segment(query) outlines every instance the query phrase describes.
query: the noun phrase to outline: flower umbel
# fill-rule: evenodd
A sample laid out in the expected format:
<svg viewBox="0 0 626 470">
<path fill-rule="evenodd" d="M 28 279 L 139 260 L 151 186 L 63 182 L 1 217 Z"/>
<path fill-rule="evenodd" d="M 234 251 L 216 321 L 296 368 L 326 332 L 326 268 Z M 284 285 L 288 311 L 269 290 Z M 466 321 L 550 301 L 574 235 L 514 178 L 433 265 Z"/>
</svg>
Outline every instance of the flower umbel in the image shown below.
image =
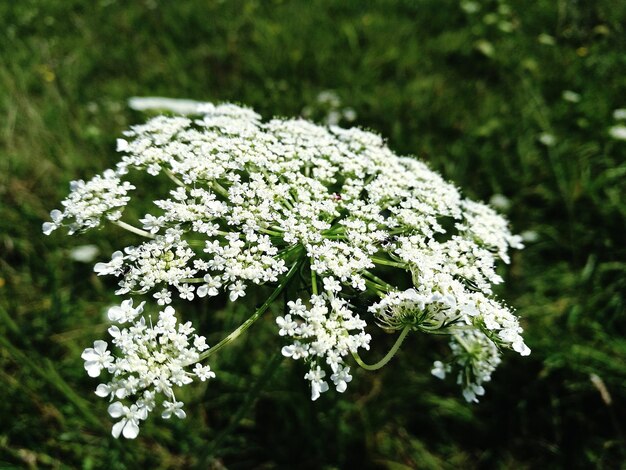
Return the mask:
<svg viewBox="0 0 626 470">
<path fill-rule="evenodd" d="M 216 376 L 205 360 L 242 334 L 284 294 L 289 311 L 275 317 L 284 356 L 306 362 L 313 401 L 332 386 L 342 394 L 352 380 L 350 360 L 372 371 L 389 362 L 409 332 L 449 335 L 453 359 L 449 362 L 436 361 L 432 373 L 440 378 L 456 368 L 465 398 L 475 402 L 500 360 L 501 349 L 511 349 L 522 355 L 529 354 L 517 316 L 505 305 L 494 298 L 491 287 L 504 281 L 495 271 L 497 261 L 510 263 L 510 248 L 522 248 L 521 237 L 511 234 L 507 221 L 488 205 L 463 198 L 458 189 L 418 160 L 394 154 L 379 135 L 355 128 L 322 127 L 300 119 L 273 119 L 265 123 L 254 111 L 233 104 L 183 103 L 186 116 L 170 117 L 160 116 L 133 127 L 117 143 L 120 163 L 88 181 L 74 182 L 61 210 L 53 210 L 42 228 L 47 235 L 63 226 L 71 234 L 98 227 L 106 220 L 140 238 L 134 244 L 115 251 L 109 261 L 96 263 L 94 270 L 98 275 L 118 277 L 118 296 L 151 296 L 160 312 L 151 318 L 149 303 L 128 298 L 109 310 L 111 345 L 99 339 L 82 353 L 87 373 L 95 378 L 105 371 L 110 377 L 96 388 L 96 395 L 110 398 L 109 415 L 120 420 L 113 426 L 114 437 L 136 438 L 140 423 L 158 406 L 164 419 L 187 416 L 174 391 L 196 379 L 205 381 Z M 170 304 L 223 295 L 233 302 L 246 302 L 252 290 L 261 290 L 273 286 L 267 300 L 239 327 L 211 349 L 189 322 L 179 322 Z M 154 200 L 154 208 L 135 221 L 121 220 L 125 206 L 131 202 L 132 176 L 141 171 L 172 185 L 168 195 Z M 374 325 L 388 332 L 400 332 L 395 345 L 379 363 L 369 367 L 358 355 L 375 343 Z"/>
<path fill-rule="evenodd" d="M 152 320 L 146 321 L 146 317 L 141 317 L 129 327 L 121 329 L 117 326 L 110 326 L 109 331 L 113 343 L 120 351 L 119 356 L 112 356 L 107 349 L 107 343 L 101 340 L 94 342 L 94 347 L 84 350 L 85 368 L 91 377 L 98 377 L 102 369 L 106 369 L 112 376 L 109 382 L 100 384 L 95 391 L 98 396 L 122 400 L 129 400 L 133 402 L 130 407 L 118 401 L 109 406 L 109 413 L 113 418 L 123 417 L 113 428 L 112 435 L 117 438 L 121 432 L 124 437 L 135 438 L 139 431 L 139 421 L 145 420 L 156 405 L 157 398 L 164 397 L 162 417 L 167 418 L 173 415 L 181 419 L 185 417 L 185 413 L 182 409 L 183 403 L 175 400 L 174 388 L 191 383 L 194 376 L 203 381 L 215 376 L 210 367 L 197 364 L 192 373 L 185 369 L 199 360 L 200 353 L 208 348 L 205 338 L 194 334 L 194 329 L 189 322 L 182 324 L 178 323 L 173 308 L 169 306 L 159 313 L 157 323 L 152 327 Z M 135 319 L 143 308 L 143 302 L 136 309 L 132 309 L 132 300 L 123 301 L 121 307 L 112 307 L 109 311 L 109 316 L 122 323 Z"/>
</svg>

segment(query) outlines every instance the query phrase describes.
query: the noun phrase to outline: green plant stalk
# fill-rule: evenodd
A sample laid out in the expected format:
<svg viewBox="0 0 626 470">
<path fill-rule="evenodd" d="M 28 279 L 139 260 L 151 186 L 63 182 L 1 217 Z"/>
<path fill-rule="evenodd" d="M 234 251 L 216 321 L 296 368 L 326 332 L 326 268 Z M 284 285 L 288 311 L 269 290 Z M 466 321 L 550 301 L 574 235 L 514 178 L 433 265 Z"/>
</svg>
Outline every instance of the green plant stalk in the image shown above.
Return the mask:
<svg viewBox="0 0 626 470">
<path fill-rule="evenodd" d="M 229 197 L 229 193 L 228 190 L 221 185 L 216 181 L 212 181 L 211 184 L 212 188 L 220 195 L 227 198 Z"/>
<path fill-rule="evenodd" d="M 176 185 L 186 188 L 186 187 L 187 186 L 168 169 L 166 168 L 165 167 L 164 172 Z"/>
<path fill-rule="evenodd" d="M 259 319 L 286 287 L 297 272 L 303 261 L 303 258 L 299 258 L 292 266 L 286 275 L 277 287 L 263 304 L 248 319 L 215 346 L 201 354 L 197 362 L 203 361 L 223 348 L 236 339 L 252 325 L 255 321 Z"/>
<path fill-rule="evenodd" d="M 391 291 L 396 289 L 396 288 L 378 277 L 366 270 L 363 273 L 363 274 L 382 287 L 386 289 L 384 290 Z"/>
<path fill-rule="evenodd" d="M 376 264 L 384 265 L 389 266 L 395 267 L 403 269 L 408 269 L 406 264 L 400 263 L 395 262 L 376 257 L 372 257 L 371 260 Z"/>
<path fill-rule="evenodd" d="M 133 226 L 127 223 L 120 220 L 117 220 L 112 223 L 128 231 L 146 238 L 153 239 L 155 238 L 155 236 L 148 232 Z"/>
<path fill-rule="evenodd" d="M 385 287 L 371 280 L 366 278 L 367 279 L 364 279 L 366 286 L 372 289 L 376 295 L 377 295 L 382 298 L 386 296 L 388 291 Z"/>
<path fill-rule="evenodd" d="M 312 294 L 317 295 L 318 295 L 317 277 L 315 271 L 311 270 L 311 280 L 312 290 Z"/>
<path fill-rule="evenodd" d="M 410 326 L 406 326 L 402 331 L 394 344 L 387 354 L 379 361 L 374 364 L 370 365 L 365 363 L 361 358 L 357 352 L 352 352 L 353 357 L 359 366 L 360 366 L 364 369 L 372 371 L 377 370 L 381 368 L 387 364 L 394 356 L 396 354 L 411 328 Z"/>
</svg>

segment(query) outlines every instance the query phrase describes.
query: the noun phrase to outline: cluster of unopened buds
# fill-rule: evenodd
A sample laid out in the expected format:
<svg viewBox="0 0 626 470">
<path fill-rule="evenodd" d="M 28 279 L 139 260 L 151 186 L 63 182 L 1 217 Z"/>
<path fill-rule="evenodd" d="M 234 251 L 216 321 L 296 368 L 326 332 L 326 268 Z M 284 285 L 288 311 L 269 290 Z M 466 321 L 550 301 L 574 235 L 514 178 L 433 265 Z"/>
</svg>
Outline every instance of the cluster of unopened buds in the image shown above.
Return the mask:
<svg viewBox="0 0 626 470">
<path fill-rule="evenodd" d="M 371 370 L 387 364 L 409 332 L 444 334 L 450 338 L 451 358 L 435 361 L 432 373 L 440 378 L 454 372 L 467 400 L 476 401 L 500 360 L 500 350 L 511 349 L 524 356 L 530 353 L 522 338 L 518 318 L 492 294 L 492 286 L 503 281 L 494 268 L 498 258 L 507 264 L 509 248 L 521 248 L 521 238 L 510 233 L 507 222 L 489 206 L 463 198 L 457 189 L 417 159 L 395 155 L 378 135 L 356 128 L 322 127 L 301 119 L 274 119 L 264 123 L 254 111 L 233 104 L 194 104 L 186 116 L 160 116 L 132 128 L 116 144 L 122 158 L 117 165 L 88 181 L 73 181 L 70 194 L 42 227 L 46 234 L 63 227 L 71 234 L 95 228 L 107 221 L 138 236 L 138 243 L 115 252 L 109 261 L 95 264 L 95 273 L 119 278 L 118 294 L 126 299 L 108 311 L 110 344 L 100 339 L 82 353 L 87 373 L 94 378 L 104 373 L 108 378 L 96 388 L 96 395 L 110 399 L 109 414 L 119 420 L 113 427 L 113 435 L 135 438 L 148 414 L 160 406 L 162 418 L 186 417 L 174 391 L 195 380 L 205 381 L 215 376 L 206 360 L 247 329 L 267 311 L 276 308 L 278 296 L 309 292 L 288 300 L 286 312 L 275 312 L 278 336 L 276 345 L 286 357 L 307 363 L 313 401 L 332 386 L 343 393 L 352 379 L 350 362 Z M 231 301 L 244 301 L 248 289 L 267 290 L 267 300 L 238 328 L 211 349 L 188 321 L 178 320 L 171 302 L 226 294 Z M 135 187 L 127 178 L 140 171 L 172 183 L 168 197 L 154 201 L 154 210 L 133 222 L 122 217 Z M 394 346 L 377 364 L 367 365 L 359 353 L 370 348 L 375 327 L 398 335 Z"/>
</svg>

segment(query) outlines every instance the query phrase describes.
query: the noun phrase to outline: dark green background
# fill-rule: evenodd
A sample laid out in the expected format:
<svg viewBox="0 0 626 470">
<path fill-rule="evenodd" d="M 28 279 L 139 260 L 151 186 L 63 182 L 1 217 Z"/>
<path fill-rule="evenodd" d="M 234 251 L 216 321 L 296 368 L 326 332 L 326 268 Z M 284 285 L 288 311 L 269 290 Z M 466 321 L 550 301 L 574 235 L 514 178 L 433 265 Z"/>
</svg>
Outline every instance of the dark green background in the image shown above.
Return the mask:
<svg viewBox="0 0 626 470">
<path fill-rule="evenodd" d="M 609 137 L 613 109 L 626 106 L 626 1 L 479 1 L 480 11 L 470 14 L 455 1 L 207 1 L 23 0 L 0 2 L 0 464 L 46 468 L 390 468 L 619 468 L 626 457 L 624 440 L 626 387 L 625 291 L 626 142 Z M 132 238 L 110 228 L 71 239 L 57 233 L 47 239 L 41 233 L 41 223 L 66 194 L 69 180 L 88 177 L 114 164 L 114 141 L 127 126 L 145 119 L 125 106 L 127 97 L 152 95 L 245 103 L 267 117 L 299 115 L 325 89 L 332 89 L 358 113 L 356 124 L 378 130 L 398 153 L 417 155 L 459 185 L 467 195 L 486 200 L 498 192 L 512 200 L 508 215 L 516 232 L 533 231 L 539 236 L 502 271 L 507 283 L 499 292 L 521 315 L 532 354 L 528 359 L 508 353 L 479 405 L 466 405 L 455 383 L 438 381 L 429 374 L 431 362 L 445 350 L 445 342 L 413 335 L 390 365 L 378 373 L 358 372 L 345 395 L 328 393 L 312 404 L 300 365 L 273 358 L 280 347 L 270 315 L 211 363 L 219 378 L 185 392 L 189 418 L 181 422 L 150 419 L 135 442 L 112 440 L 105 402 L 93 394 L 96 383 L 83 372 L 80 351 L 105 332 L 104 308 L 113 302 L 114 281 L 95 277 L 89 266 L 68 259 L 70 248 L 92 242 L 101 247 L 100 261 Z M 220 300 L 217 304 L 198 303 L 184 308 L 214 344 L 251 312 Z M 562 99 L 565 89 L 580 94 L 578 103 Z M 554 146 L 541 144 L 541 134 L 554 135 Z M 389 339 L 376 337 L 377 351 L 383 351 Z M 589 375 L 596 374 L 602 383 L 594 387 Z"/>
</svg>

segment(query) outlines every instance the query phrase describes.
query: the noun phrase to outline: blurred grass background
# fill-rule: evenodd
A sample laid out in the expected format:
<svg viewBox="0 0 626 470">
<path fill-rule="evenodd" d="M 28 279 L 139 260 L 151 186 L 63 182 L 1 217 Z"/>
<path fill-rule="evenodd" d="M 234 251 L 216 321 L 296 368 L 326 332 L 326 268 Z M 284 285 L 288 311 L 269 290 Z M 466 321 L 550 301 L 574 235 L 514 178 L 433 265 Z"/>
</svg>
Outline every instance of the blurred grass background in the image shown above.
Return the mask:
<svg viewBox="0 0 626 470">
<path fill-rule="evenodd" d="M 0 392 L 0 467 L 63 468 L 391 468 L 625 468 L 626 337 L 625 306 L 626 280 L 626 142 L 611 137 L 615 108 L 626 108 L 626 2 L 549 0 L 467 1 L 434 0 L 334 1 L 209 1 L 24 0 L 0 2 Z M 162 96 L 245 103 L 265 116 L 310 114 L 321 120 L 328 108 L 317 96 L 328 89 L 357 114 L 354 124 L 378 130 L 398 153 L 417 155 L 461 187 L 467 195 L 485 200 L 498 193 L 510 199 L 509 216 L 515 229 L 531 240 L 504 271 L 506 284 L 499 294 L 519 311 L 533 354 L 527 359 L 508 353 L 479 405 L 466 405 L 456 385 L 430 377 L 430 363 L 446 344 L 414 335 L 396 359 L 379 373 L 359 373 L 344 396 L 332 393 L 311 404 L 300 366 L 273 357 L 280 347 L 269 316 L 212 363 L 219 379 L 186 392 L 189 418 L 178 423 L 151 418 L 135 442 L 113 441 L 105 403 L 93 394 L 96 383 L 85 375 L 79 353 L 106 330 L 103 313 L 114 300 L 112 280 L 95 278 L 90 265 L 70 260 L 72 247 L 97 243 L 102 261 L 129 239 L 112 229 L 73 238 L 41 235 L 41 223 L 67 193 L 69 180 L 87 178 L 113 164 L 115 139 L 126 127 L 145 118 L 125 106 L 129 96 Z M 218 306 L 201 303 L 187 308 L 213 344 L 247 314 L 223 301 Z"/>
</svg>

